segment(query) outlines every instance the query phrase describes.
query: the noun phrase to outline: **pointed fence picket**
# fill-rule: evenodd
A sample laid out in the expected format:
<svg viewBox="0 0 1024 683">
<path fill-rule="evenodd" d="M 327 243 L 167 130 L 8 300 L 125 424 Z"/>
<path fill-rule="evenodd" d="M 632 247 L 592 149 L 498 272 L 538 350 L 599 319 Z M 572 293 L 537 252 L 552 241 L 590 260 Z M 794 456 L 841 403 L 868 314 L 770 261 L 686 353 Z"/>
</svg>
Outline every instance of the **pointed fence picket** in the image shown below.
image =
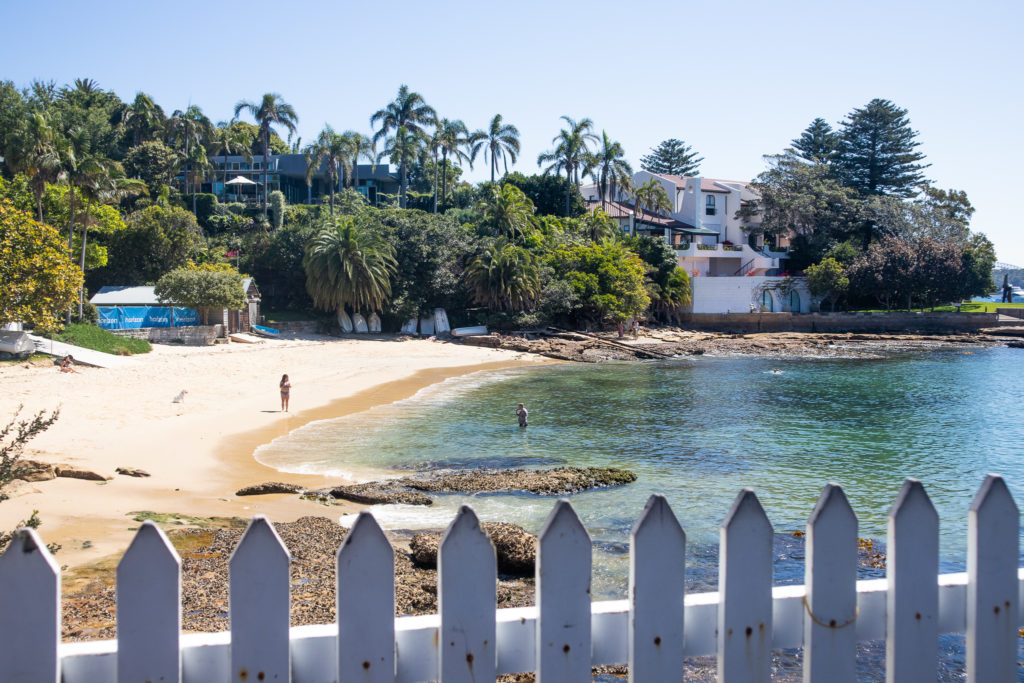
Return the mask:
<svg viewBox="0 0 1024 683">
<path fill-rule="evenodd" d="M 117 657 L 118 679 L 125 681 L 165 681 L 169 683 L 181 681 L 180 633 L 181 629 L 181 563 L 178 555 L 164 533 L 151 520 L 143 522 L 117 567 L 117 638 L 118 642 Z"/>
<path fill-rule="evenodd" d="M 841 488 L 835 484 L 827 484 L 807 524 L 806 539 L 806 581 L 803 678 L 806 683 L 813 681 L 830 681 L 834 683 L 853 683 L 855 679 L 857 598 L 856 587 L 858 528 L 857 518 Z"/>
<path fill-rule="evenodd" d="M 539 619 L 536 650 L 538 683 L 588 683 L 591 679 L 591 539 L 568 500 L 558 500 L 543 526 L 537 540 L 539 550 L 536 571 L 536 590 Z"/>
<path fill-rule="evenodd" d="M 889 514 L 887 543 L 886 646 L 886 679 L 888 683 L 934 683 L 937 677 L 939 583 L 930 579 L 938 573 L 939 557 L 939 524 L 938 515 L 921 482 L 907 478 Z"/>
<path fill-rule="evenodd" d="M 16 683 L 56 683 L 59 679 L 58 645 L 60 640 L 60 574 L 58 565 L 34 530 L 25 528 L 16 532 L 7 549 L 0 558 L 0 675 L 0 680 Z"/>
<path fill-rule="evenodd" d="M 745 489 L 737 496 L 720 530 L 719 581 L 720 600 L 718 604 L 718 680 L 730 683 L 761 683 L 769 680 L 772 623 L 773 529 L 755 493 L 750 489 Z"/>
<path fill-rule="evenodd" d="M 231 646 L 231 680 L 240 683 L 255 681 L 290 681 L 289 619 L 290 611 L 289 552 L 265 516 L 257 515 L 250 523 L 229 560 L 229 595 Z"/>
<path fill-rule="evenodd" d="M 441 625 L 441 639 L 439 680 L 443 683 L 470 683 L 493 680 L 496 674 L 496 606 L 497 564 L 494 546 L 480 527 L 479 521 L 470 507 L 462 505 L 439 545 L 438 566 L 438 601 Z"/>
<path fill-rule="evenodd" d="M 378 524 L 369 512 L 363 511 L 359 515 L 340 548 L 337 557 L 336 592 L 337 620 L 337 678 L 342 681 L 359 681 L 365 683 L 391 683 L 395 680 L 394 551 Z"/>
<path fill-rule="evenodd" d="M 634 683 L 682 680 L 683 659 L 686 535 L 663 495 L 651 495 L 631 534 L 629 598 L 631 602 L 628 648 L 629 680 Z"/>
<path fill-rule="evenodd" d="M 841 488 L 827 485 L 807 523 L 807 586 L 772 586 L 773 529 L 753 491 L 740 492 L 721 528 L 719 592 L 685 595 L 685 534 L 663 496 L 652 496 L 633 529 L 628 600 L 590 602 L 591 540 L 569 502 L 556 503 L 538 538 L 537 606 L 495 610 L 495 553 L 471 508 L 461 507 L 439 548 L 439 614 L 394 619 L 394 550 L 369 512 L 361 513 L 337 555 L 337 623 L 289 628 L 289 553 L 265 517 L 255 517 L 230 559 L 230 633 L 180 634 L 180 564 L 165 536 L 153 525 L 144 523 L 118 567 L 118 640 L 60 644 L 59 570 L 34 531 L 20 530 L 0 559 L 0 681 L 82 683 L 156 681 L 207 683 L 234 681 L 409 683 L 494 680 L 495 674 L 536 671 L 541 681 L 589 681 L 592 665 L 629 663 L 631 681 L 647 683 L 681 679 L 684 656 L 719 654 L 719 682 L 768 681 L 770 649 L 805 647 L 805 680 L 814 683 L 853 680 L 851 665 L 855 640 L 886 638 L 888 680 L 911 683 L 935 680 L 939 633 L 966 632 L 968 680 L 980 683 L 1016 680 L 1017 627 L 1022 624 L 1019 595 L 1024 589 L 1024 569 L 1018 569 L 1019 512 L 1002 478 L 988 477 L 969 510 L 968 572 L 938 575 L 938 517 L 920 482 L 907 480 L 890 512 L 887 578 L 855 581 L 857 520 Z"/>
<path fill-rule="evenodd" d="M 1019 586 L 1016 578 L 1019 549 L 1019 511 L 1002 477 L 988 475 L 969 508 L 968 536 L 967 643 L 967 674 L 969 683 L 987 683 L 1016 680 L 1017 635 Z"/>
</svg>

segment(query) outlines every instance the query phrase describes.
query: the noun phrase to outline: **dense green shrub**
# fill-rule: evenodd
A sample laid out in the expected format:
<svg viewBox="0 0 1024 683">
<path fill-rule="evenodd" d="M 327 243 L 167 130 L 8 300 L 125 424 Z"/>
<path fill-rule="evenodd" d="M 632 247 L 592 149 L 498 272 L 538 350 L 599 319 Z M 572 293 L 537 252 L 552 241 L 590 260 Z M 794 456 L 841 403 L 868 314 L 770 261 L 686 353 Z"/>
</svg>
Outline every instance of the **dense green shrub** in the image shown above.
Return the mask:
<svg viewBox="0 0 1024 683">
<path fill-rule="evenodd" d="M 98 311 L 95 305 L 86 299 L 83 303 L 82 314 L 81 318 L 78 319 L 78 322 L 83 324 L 96 325 L 99 319 Z"/>
<path fill-rule="evenodd" d="M 184 202 L 187 208 L 191 210 L 193 206 L 193 197 L 195 200 L 195 213 L 197 221 L 202 228 L 207 229 L 210 217 L 218 213 L 218 207 L 219 203 L 216 195 L 207 193 L 197 193 L 194 195 L 190 194 L 184 196 Z"/>
<path fill-rule="evenodd" d="M 274 230 L 278 230 L 282 228 L 284 222 L 286 203 L 283 193 L 279 191 L 274 191 L 269 194 L 268 199 L 268 210 L 270 215 L 271 225 Z"/>
</svg>

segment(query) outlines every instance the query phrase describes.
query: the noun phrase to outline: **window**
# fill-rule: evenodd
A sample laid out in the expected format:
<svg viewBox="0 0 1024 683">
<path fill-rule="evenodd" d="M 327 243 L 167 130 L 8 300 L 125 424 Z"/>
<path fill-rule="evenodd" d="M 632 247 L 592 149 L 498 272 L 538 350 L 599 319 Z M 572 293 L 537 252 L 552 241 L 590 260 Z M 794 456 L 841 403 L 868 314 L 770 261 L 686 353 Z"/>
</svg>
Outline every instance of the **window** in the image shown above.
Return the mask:
<svg viewBox="0 0 1024 683">
<path fill-rule="evenodd" d="M 231 170 L 236 170 L 236 171 L 240 169 L 240 164 L 237 162 L 232 162 L 231 165 Z"/>
<path fill-rule="evenodd" d="M 716 215 L 716 207 L 715 196 L 710 194 L 706 196 L 706 208 L 705 212 L 707 216 L 712 216 Z"/>
<path fill-rule="evenodd" d="M 256 170 L 261 170 L 261 162 L 255 162 L 253 166 L 253 169 Z"/>
</svg>

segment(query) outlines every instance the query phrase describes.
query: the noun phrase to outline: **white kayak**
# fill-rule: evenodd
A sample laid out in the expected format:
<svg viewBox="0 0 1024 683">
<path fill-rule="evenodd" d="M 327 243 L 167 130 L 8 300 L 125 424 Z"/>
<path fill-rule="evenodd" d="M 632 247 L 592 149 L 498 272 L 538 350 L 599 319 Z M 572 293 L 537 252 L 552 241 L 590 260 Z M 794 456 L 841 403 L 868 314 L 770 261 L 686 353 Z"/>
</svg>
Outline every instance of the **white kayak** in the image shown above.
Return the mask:
<svg viewBox="0 0 1024 683">
<path fill-rule="evenodd" d="M 435 308 L 433 314 L 433 318 L 435 334 L 439 335 L 448 334 L 451 329 L 445 309 L 441 308 Z"/>
<path fill-rule="evenodd" d="M 418 322 L 416 318 L 411 318 L 401 327 L 401 332 L 405 334 L 409 334 L 413 335 L 417 334 L 417 330 Z"/>
<path fill-rule="evenodd" d="M 369 317 L 367 321 L 368 327 L 370 333 L 379 333 L 382 331 L 380 318 L 376 312 L 372 312 Z"/>
<path fill-rule="evenodd" d="M 434 335 L 434 320 L 432 316 L 430 317 L 425 317 L 420 319 L 419 324 L 419 334 L 422 336 L 430 336 Z"/>
<path fill-rule="evenodd" d="M 352 319 L 355 333 L 367 333 L 368 329 L 367 322 L 361 314 L 357 312 L 353 314 Z"/>
</svg>

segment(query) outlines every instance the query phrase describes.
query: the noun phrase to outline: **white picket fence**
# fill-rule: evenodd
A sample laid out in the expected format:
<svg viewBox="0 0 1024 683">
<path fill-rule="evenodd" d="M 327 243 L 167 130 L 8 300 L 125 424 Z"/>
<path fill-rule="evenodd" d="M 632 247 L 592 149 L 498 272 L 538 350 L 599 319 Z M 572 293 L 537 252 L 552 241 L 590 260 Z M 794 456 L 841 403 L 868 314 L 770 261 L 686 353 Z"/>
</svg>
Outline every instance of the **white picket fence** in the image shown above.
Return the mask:
<svg viewBox="0 0 1024 683">
<path fill-rule="evenodd" d="M 628 663 L 631 681 L 662 683 L 681 680 L 685 656 L 717 654 L 719 682 L 768 682 L 771 649 L 804 647 L 804 680 L 819 683 L 854 682 L 856 641 L 886 639 L 886 681 L 912 683 L 936 681 L 939 633 L 966 632 L 967 680 L 977 683 L 1017 681 L 1017 639 L 1024 571 L 1018 569 L 1019 513 L 1002 478 L 989 475 L 970 506 L 967 573 L 939 575 L 938 516 L 920 481 L 907 479 L 889 515 L 886 579 L 857 581 L 857 519 L 839 485 L 826 486 L 806 526 L 806 586 L 772 587 L 773 529 L 753 490 L 741 491 L 721 527 L 719 592 L 684 595 L 686 535 L 663 496 L 652 496 L 632 531 L 629 600 L 590 602 L 592 541 L 568 501 L 557 501 L 539 536 L 535 607 L 496 610 L 496 554 L 471 508 L 462 506 L 442 540 L 439 553 L 439 615 L 394 618 L 393 549 L 370 513 L 361 513 L 337 555 L 337 624 L 289 628 L 289 553 L 266 518 L 255 517 L 230 559 L 230 633 L 181 634 L 181 561 L 163 533 L 151 522 L 144 523 L 117 568 L 117 641 L 60 643 L 60 572 L 35 531 L 22 530 L 0 558 L 0 681 L 38 683 L 279 681 L 392 683 L 493 681 L 497 673 L 536 671 L 542 683 L 583 683 L 591 679 L 591 665 Z"/>
</svg>

